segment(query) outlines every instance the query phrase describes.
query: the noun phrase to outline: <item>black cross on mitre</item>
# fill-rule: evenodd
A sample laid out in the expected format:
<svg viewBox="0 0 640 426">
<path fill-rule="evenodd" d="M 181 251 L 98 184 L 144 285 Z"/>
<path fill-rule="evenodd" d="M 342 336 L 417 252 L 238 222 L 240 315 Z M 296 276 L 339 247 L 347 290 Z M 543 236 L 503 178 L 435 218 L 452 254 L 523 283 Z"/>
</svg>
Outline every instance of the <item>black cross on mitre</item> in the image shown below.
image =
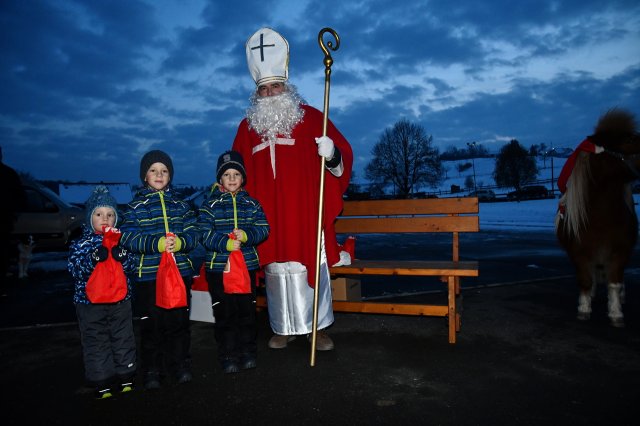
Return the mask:
<svg viewBox="0 0 640 426">
<path fill-rule="evenodd" d="M 252 50 L 260 49 L 260 54 L 261 62 L 264 62 L 264 48 L 267 47 L 275 47 L 275 44 L 264 44 L 264 33 L 260 33 L 260 44 L 249 48 Z"/>
</svg>

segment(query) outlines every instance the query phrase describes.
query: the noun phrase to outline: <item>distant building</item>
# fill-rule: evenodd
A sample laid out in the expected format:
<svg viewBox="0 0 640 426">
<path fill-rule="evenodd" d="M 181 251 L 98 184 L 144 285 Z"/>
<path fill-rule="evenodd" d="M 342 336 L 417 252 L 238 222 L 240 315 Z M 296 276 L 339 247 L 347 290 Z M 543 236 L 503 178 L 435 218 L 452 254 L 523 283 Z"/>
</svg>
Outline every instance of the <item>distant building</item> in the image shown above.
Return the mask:
<svg viewBox="0 0 640 426">
<path fill-rule="evenodd" d="M 132 200 L 132 189 L 130 183 L 111 183 L 99 182 L 97 183 L 60 183 L 58 192 L 61 198 L 72 204 L 80 206 L 84 206 L 84 204 L 89 197 L 91 193 L 97 185 L 102 185 L 106 186 L 119 205 L 124 205 Z"/>
</svg>

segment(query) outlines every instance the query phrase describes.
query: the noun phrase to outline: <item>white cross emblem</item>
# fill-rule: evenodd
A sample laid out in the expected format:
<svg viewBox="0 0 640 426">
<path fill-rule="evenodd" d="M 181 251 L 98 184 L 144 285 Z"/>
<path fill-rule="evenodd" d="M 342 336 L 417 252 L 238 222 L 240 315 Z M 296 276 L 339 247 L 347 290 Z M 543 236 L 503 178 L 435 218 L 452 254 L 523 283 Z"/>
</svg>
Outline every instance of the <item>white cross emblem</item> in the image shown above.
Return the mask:
<svg viewBox="0 0 640 426">
<path fill-rule="evenodd" d="M 255 146 L 252 150 L 252 154 L 254 154 L 268 147 L 269 147 L 271 164 L 274 180 L 276 176 L 275 161 L 276 161 L 275 154 L 275 145 L 286 145 L 293 146 L 295 143 L 295 139 L 283 138 L 276 138 L 275 142 L 274 140 L 269 140 Z"/>
</svg>

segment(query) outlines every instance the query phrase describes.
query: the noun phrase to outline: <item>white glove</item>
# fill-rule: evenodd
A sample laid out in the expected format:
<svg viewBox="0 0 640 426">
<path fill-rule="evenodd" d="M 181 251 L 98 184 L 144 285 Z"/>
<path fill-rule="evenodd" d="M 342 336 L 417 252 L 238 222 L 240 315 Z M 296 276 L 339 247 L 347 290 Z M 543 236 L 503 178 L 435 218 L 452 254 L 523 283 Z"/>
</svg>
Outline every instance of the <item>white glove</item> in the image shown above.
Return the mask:
<svg viewBox="0 0 640 426">
<path fill-rule="evenodd" d="M 339 256 L 339 261 L 335 264 L 332 266 L 346 266 L 351 265 L 352 260 L 350 255 L 348 252 L 344 251 L 340 251 Z"/>
<path fill-rule="evenodd" d="M 333 140 L 326 136 L 320 137 L 315 139 L 318 146 L 318 154 L 328 160 L 332 159 L 334 155 L 335 150 Z"/>
</svg>

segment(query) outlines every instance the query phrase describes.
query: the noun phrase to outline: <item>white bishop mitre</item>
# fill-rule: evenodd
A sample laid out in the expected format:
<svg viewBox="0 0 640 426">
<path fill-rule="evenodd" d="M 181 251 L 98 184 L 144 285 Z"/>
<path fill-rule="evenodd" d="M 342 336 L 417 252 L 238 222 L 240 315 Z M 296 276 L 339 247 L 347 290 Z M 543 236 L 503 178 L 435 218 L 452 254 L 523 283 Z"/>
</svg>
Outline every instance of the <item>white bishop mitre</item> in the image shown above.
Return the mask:
<svg viewBox="0 0 640 426">
<path fill-rule="evenodd" d="M 288 78 L 289 48 L 288 44 L 285 38 L 275 31 L 266 27 L 259 30 L 250 37 L 246 44 L 246 53 L 249 70 L 257 86 L 267 83 L 274 82 L 285 82 Z"/>
</svg>

